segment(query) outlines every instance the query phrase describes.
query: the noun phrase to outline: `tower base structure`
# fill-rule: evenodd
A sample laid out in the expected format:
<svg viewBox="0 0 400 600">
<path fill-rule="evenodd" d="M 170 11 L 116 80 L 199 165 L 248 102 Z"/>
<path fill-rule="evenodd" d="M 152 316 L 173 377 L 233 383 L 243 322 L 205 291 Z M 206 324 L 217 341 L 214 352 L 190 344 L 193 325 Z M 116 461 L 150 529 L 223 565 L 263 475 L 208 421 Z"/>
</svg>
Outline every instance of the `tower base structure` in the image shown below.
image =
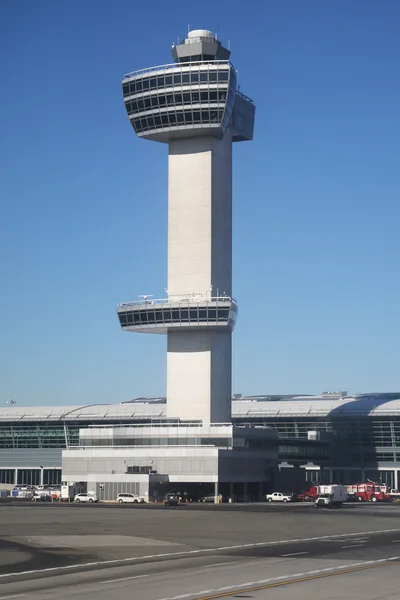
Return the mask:
<svg viewBox="0 0 400 600">
<path fill-rule="evenodd" d="M 278 463 L 278 437 L 275 431 L 259 428 L 236 427 L 231 425 L 212 424 L 208 426 L 184 423 L 172 423 L 167 421 L 153 425 L 96 427 L 79 430 L 79 447 L 62 451 L 63 480 L 81 482 L 90 490 L 94 490 L 101 500 L 114 500 L 119 492 L 129 492 L 140 495 L 147 500 L 163 501 L 165 494 L 172 490 L 179 491 L 183 497 L 193 501 L 204 500 L 204 495 L 218 497 L 221 493 L 225 499 L 248 501 L 261 500 L 266 490 L 272 483 L 272 479 Z"/>
</svg>

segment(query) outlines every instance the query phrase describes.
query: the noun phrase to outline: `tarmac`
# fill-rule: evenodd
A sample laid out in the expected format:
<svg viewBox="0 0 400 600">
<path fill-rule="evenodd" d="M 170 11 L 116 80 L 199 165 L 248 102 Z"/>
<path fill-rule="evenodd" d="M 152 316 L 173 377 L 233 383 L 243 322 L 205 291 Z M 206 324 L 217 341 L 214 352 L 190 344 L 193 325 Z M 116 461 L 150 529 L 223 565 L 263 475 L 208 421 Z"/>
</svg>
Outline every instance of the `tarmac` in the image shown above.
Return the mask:
<svg viewBox="0 0 400 600">
<path fill-rule="evenodd" d="M 317 510 L 311 505 L 186 505 L 175 507 L 131 505 L 77 505 L 0 503 L 0 600 L 19 597 L 46 598 L 70 597 L 103 600 L 118 594 L 118 599 L 159 600 L 208 600 L 227 597 L 278 600 L 301 599 L 315 593 L 327 600 L 342 595 L 352 599 L 387 600 L 398 598 L 398 580 L 400 573 L 400 507 L 391 505 L 350 505 L 334 510 Z"/>
</svg>

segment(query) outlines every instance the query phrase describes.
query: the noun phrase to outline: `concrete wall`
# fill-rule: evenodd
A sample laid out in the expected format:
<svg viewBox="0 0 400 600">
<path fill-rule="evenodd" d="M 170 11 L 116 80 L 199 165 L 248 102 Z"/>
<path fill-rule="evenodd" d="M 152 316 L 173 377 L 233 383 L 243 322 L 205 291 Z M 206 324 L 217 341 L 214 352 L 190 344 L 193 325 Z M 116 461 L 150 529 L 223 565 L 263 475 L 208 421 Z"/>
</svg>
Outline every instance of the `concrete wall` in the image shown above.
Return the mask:
<svg viewBox="0 0 400 600">
<path fill-rule="evenodd" d="M 232 369 L 232 336 L 231 332 L 214 331 L 211 334 L 211 342 L 210 363 L 211 369 L 210 392 L 211 403 L 210 404 L 210 422 L 215 423 L 224 423 L 231 422 L 231 399 L 232 389 L 231 385 Z"/>
<path fill-rule="evenodd" d="M 227 442 L 231 442 L 234 429 L 232 425 L 212 426 L 204 427 L 200 426 L 188 426 L 168 424 L 168 426 L 154 425 L 131 426 L 127 425 L 114 427 L 97 427 L 80 429 L 80 446 L 90 446 L 89 441 L 92 439 L 100 443 L 93 443 L 93 446 L 108 445 L 113 446 L 113 441 L 117 441 L 133 439 L 138 442 L 152 439 L 155 447 L 162 445 L 161 440 L 168 438 L 171 445 L 178 445 L 172 441 L 176 439 L 181 442 L 186 446 L 195 445 L 188 440 L 195 438 L 225 438 Z M 238 436 L 243 431 L 248 438 L 252 433 L 252 430 L 245 429 L 245 430 L 238 429 Z M 275 434 L 273 431 L 270 438 L 275 440 Z M 150 443 L 146 443 L 145 446 L 150 446 Z M 136 444 L 126 444 L 133 446 Z"/>
<path fill-rule="evenodd" d="M 212 482 L 262 482 L 269 481 L 272 469 L 276 464 L 276 455 L 273 449 L 264 451 L 232 450 L 223 450 L 215 448 L 192 448 L 186 447 L 178 448 L 157 447 L 140 449 L 132 448 L 128 449 L 110 448 L 89 448 L 63 451 L 63 481 L 84 481 L 96 483 L 146 480 L 150 475 L 126 474 L 127 466 L 151 466 L 156 473 L 149 477 L 158 481 L 203 483 Z"/>
<path fill-rule="evenodd" d="M 229 131 L 222 140 L 205 137 L 172 140 L 169 145 L 168 195 L 168 291 L 170 295 L 176 295 L 192 293 L 208 293 L 213 285 L 213 295 L 217 295 L 217 288 L 221 296 L 224 291 L 231 296 L 232 273 L 232 145 Z"/>
<path fill-rule="evenodd" d="M 183 420 L 202 420 L 204 424 L 212 422 L 217 423 L 226 423 L 231 421 L 231 332 L 205 330 L 188 332 L 174 331 L 168 333 L 167 354 L 167 418 L 179 418 Z"/>
<path fill-rule="evenodd" d="M 88 473 L 86 478 L 82 480 L 87 482 L 87 491 L 96 491 L 96 494 L 101 501 L 115 501 L 118 493 L 131 493 L 144 497 L 147 502 L 149 499 L 149 489 L 152 476 L 135 474 L 137 475 L 116 474 L 112 475 L 108 474 Z"/>
<path fill-rule="evenodd" d="M 87 481 L 88 472 L 92 475 L 99 475 L 106 480 L 110 480 L 110 476 L 126 475 L 127 467 L 132 466 L 149 466 L 159 474 L 171 476 L 178 480 L 184 481 L 188 477 L 196 475 L 196 480 L 203 481 L 215 480 L 218 473 L 218 448 L 189 448 L 185 447 L 179 448 L 156 447 L 139 449 L 91 448 L 63 451 L 63 480 L 74 481 Z M 134 480 L 138 475 L 127 475 Z"/>
<path fill-rule="evenodd" d="M 211 176 L 212 180 L 211 229 L 211 284 L 213 288 L 213 295 L 220 295 L 225 292 L 228 296 L 232 296 L 232 137 L 229 129 L 222 140 L 213 139 L 212 150 L 212 171 Z"/>
<path fill-rule="evenodd" d="M 147 502 L 149 499 L 149 488 L 148 483 L 133 481 L 120 481 L 99 483 L 90 481 L 88 484 L 88 490 L 93 490 L 101 501 L 115 501 L 119 493 L 132 493 L 143 497 Z M 103 489 L 100 488 L 102 484 Z"/>
<path fill-rule="evenodd" d="M 222 140 L 205 137 L 197 137 L 170 141 L 169 148 L 168 210 L 168 296 L 192 294 L 214 295 L 232 295 L 232 142 L 230 130 Z M 202 420 L 204 424 L 211 422 L 228 422 L 231 418 L 231 332 L 201 331 L 183 332 L 168 332 L 167 369 L 167 416 L 171 418 Z"/>
</svg>

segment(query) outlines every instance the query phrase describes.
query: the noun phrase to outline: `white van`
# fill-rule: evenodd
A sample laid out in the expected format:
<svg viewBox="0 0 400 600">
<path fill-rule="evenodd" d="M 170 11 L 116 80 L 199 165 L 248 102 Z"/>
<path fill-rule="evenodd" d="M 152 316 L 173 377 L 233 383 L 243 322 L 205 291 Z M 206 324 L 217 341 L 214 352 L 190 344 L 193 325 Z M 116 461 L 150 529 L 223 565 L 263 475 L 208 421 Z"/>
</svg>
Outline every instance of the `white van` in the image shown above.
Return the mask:
<svg viewBox="0 0 400 600">
<path fill-rule="evenodd" d="M 117 495 L 116 502 L 121 503 L 144 503 L 145 501 L 143 497 L 130 493 L 121 493 Z"/>
<path fill-rule="evenodd" d="M 74 500 L 75 503 L 97 503 L 99 500 L 97 496 L 93 493 L 80 493 L 75 495 Z"/>
</svg>

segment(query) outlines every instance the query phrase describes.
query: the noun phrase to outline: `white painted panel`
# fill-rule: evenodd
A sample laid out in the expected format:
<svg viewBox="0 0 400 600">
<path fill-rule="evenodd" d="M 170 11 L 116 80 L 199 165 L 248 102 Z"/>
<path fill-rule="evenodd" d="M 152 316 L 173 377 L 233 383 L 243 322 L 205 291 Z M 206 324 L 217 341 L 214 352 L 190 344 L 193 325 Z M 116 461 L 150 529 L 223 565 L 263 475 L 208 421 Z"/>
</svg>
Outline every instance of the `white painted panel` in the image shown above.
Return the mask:
<svg viewBox="0 0 400 600">
<path fill-rule="evenodd" d="M 232 294 L 232 142 L 229 130 L 222 140 L 204 137 L 182 139 L 171 141 L 169 145 L 168 218 L 168 292 L 170 296 L 200 293 L 205 295 Z M 205 423 L 231 421 L 231 333 L 220 334 L 211 330 L 207 332 L 182 332 L 176 331 L 168 333 L 167 382 L 167 414 L 169 418 L 179 418 L 183 420 L 201 420 Z"/>
<path fill-rule="evenodd" d="M 210 423 L 211 353 L 209 336 L 207 331 L 186 332 L 168 332 L 167 357 L 167 418 L 179 418 L 183 420 L 202 420 L 206 423 Z"/>
</svg>

